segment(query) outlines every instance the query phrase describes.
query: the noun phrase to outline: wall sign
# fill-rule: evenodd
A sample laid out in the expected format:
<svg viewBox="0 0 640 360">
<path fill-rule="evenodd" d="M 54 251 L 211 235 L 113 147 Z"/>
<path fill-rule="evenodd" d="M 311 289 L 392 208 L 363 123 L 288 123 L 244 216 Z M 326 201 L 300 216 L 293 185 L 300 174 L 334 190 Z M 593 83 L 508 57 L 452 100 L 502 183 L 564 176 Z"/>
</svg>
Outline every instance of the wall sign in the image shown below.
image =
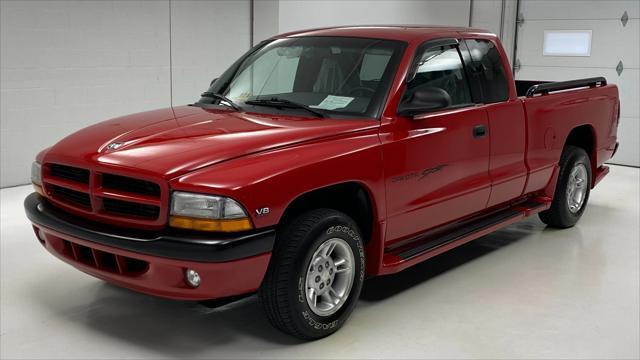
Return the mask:
<svg viewBox="0 0 640 360">
<path fill-rule="evenodd" d="M 565 56 L 586 57 L 590 56 L 592 36 L 592 30 L 544 30 L 543 53 L 544 56 Z"/>
</svg>

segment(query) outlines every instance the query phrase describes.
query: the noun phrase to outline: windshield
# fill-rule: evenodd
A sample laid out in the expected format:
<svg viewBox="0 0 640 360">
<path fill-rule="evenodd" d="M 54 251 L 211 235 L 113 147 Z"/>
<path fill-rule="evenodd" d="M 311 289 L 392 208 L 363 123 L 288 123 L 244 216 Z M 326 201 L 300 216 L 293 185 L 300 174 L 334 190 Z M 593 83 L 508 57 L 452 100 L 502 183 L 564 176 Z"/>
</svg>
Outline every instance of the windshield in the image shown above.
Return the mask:
<svg viewBox="0 0 640 360">
<path fill-rule="evenodd" d="M 259 46 L 235 64 L 212 85 L 208 92 L 222 95 L 245 110 L 269 113 L 288 113 L 303 114 L 308 116 L 319 115 L 330 117 L 345 116 L 378 117 L 404 46 L 403 42 L 375 39 L 335 37 L 302 37 L 279 39 Z M 225 103 L 218 97 L 205 96 L 206 92 L 198 103 Z"/>
</svg>

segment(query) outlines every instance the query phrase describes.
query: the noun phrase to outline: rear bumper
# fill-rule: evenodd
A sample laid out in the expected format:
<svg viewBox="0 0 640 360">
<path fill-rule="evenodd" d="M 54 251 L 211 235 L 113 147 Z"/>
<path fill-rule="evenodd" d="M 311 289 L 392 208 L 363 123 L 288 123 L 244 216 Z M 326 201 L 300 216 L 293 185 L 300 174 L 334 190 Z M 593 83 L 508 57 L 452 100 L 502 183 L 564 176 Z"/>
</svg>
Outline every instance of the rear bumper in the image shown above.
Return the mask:
<svg viewBox="0 0 640 360">
<path fill-rule="evenodd" d="M 168 298 L 188 300 L 203 300 L 220 298 L 248 293 L 257 290 L 267 269 L 275 236 L 275 230 L 268 230 L 232 237 L 223 237 L 216 239 L 193 236 L 162 235 L 150 237 L 139 234 L 105 232 L 95 224 L 81 224 L 52 207 L 39 195 L 35 193 L 28 196 L 24 203 L 27 216 L 32 222 L 37 238 L 46 249 L 57 257 L 84 272 L 117 285 L 148 294 Z M 193 289 L 185 282 L 185 269 L 193 269 L 201 275 L 201 285 Z"/>
</svg>

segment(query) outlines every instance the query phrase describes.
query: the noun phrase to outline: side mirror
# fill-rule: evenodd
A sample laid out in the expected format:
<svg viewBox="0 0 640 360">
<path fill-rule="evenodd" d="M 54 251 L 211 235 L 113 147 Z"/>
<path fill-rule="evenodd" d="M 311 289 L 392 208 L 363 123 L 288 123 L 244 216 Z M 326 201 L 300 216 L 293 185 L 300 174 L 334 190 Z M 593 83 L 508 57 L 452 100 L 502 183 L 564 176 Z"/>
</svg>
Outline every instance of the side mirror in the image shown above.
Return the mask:
<svg viewBox="0 0 640 360">
<path fill-rule="evenodd" d="M 214 78 L 210 83 L 210 88 L 218 79 L 218 78 Z"/>
<path fill-rule="evenodd" d="M 449 107 L 451 104 L 451 98 L 447 91 L 440 88 L 421 86 L 414 89 L 404 98 L 398 108 L 398 114 L 405 116 L 412 116 L 427 112 Z"/>
</svg>

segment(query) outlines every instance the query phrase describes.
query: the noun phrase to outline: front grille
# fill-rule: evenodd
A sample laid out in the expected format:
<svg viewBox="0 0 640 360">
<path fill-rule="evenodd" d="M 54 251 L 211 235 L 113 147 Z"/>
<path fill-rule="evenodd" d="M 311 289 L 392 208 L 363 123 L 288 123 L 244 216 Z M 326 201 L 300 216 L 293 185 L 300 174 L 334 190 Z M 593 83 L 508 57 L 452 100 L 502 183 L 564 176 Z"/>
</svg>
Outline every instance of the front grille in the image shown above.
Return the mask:
<svg viewBox="0 0 640 360">
<path fill-rule="evenodd" d="M 146 272 L 149 267 L 149 263 L 145 261 L 124 256 L 118 255 L 84 246 L 61 238 L 48 236 L 47 237 L 49 241 L 61 241 L 63 246 L 57 246 L 51 247 L 69 259 L 74 260 L 87 266 L 111 273 L 129 276 L 137 276 Z"/>
<path fill-rule="evenodd" d="M 160 209 L 158 206 L 144 204 L 107 198 L 103 198 L 103 207 L 106 212 L 122 215 L 135 216 L 150 219 L 157 219 L 159 215 Z"/>
<path fill-rule="evenodd" d="M 52 193 L 55 198 L 63 202 L 68 203 L 86 208 L 91 208 L 91 203 L 90 196 L 86 193 L 81 192 L 59 186 L 55 185 L 51 185 Z"/>
<path fill-rule="evenodd" d="M 80 168 L 74 167 L 58 164 L 51 164 L 50 170 L 51 176 L 65 179 L 70 180 L 76 182 L 88 184 L 89 182 L 89 177 L 90 173 L 89 170 Z"/>
<path fill-rule="evenodd" d="M 127 227 L 135 228 L 164 227 L 167 214 L 167 194 L 161 183 L 110 173 L 104 173 L 100 170 L 76 167 L 54 163 L 46 163 L 46 169 L 43 173 L 43 186 L 46 193 L 54 205 L 64 206 L 71 206 L 75 209 L 68 209 L 76 215 L 90 218 L 92 220 Z"/>
<path fill-rule="evenodd" d="M 160 197 L 160 193 L 161 193 L 159 185 L 155 183 L 143 180 L 122 176 L 111 174 L 102 174 L 102 188 L 118 190 L 156 197 Z"/>
</svg>

